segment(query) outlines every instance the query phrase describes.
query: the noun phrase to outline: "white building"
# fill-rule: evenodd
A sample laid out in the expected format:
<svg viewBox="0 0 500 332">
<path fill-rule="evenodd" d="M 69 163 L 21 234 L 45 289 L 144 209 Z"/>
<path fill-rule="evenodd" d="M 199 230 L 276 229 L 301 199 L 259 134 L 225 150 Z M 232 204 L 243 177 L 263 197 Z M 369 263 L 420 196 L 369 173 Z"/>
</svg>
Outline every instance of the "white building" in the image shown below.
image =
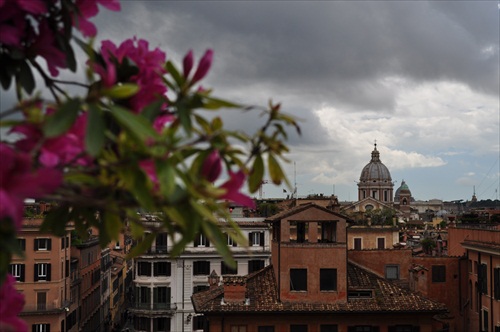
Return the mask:
<svg viewBox="0 0 500 332">
<path fill-rule="evenodd" d="M 249 247 L 237 246 L 228 236 L 228 244 L 231 248 L 238 267 L 234 270 L 225 265 L 213 244 L 209 243 L 206 237 L 199 235 L 194 243 L 188 245 L 183 253 L 176 259 L 170 259 L 168 254 L 172 246 L 166 233 L 159 234 L 151 249 L 143 255 L 134 260 L 134 292 L 129 310 L 134 320 L 134 327 L 136 331 L 159 331 L 181 332 L 202 331 L 205 320 L 203 316 L 196 315 L 192 306 L 191 297 L 192 293 L 208 288 L 208 275 L 214 270 L 218 275 L 246 275 L 262 268 L 270 264 L 270 242 L 268 225 L 263 222 L 265 218 L 233 218 L 249 241 Z M 224 227 L 225 221 L 221 221 L 221 226 Z"/>
</svg>

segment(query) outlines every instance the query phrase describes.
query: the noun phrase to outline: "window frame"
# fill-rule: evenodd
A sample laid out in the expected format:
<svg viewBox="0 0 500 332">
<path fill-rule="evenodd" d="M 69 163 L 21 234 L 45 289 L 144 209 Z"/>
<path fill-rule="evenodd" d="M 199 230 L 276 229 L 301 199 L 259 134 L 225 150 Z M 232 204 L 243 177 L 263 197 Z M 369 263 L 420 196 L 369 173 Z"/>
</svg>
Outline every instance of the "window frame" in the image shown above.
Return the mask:
<svg viewBox="0 0 500 332">
<path fill-rule="evenodd" d="M 210 261 L 203 260 L 193 261 L 193 276 L 205 276 L 210 274 Z"/>
<path fill-rule="evenodd" d="M 386 264 L 384 269 L 385 275 L 385 279 L 390 280 L 399 280 L 400 278 L 400 266 L 396 264 L 388 264 L 387 266 Z M 389 269 L 391 269 L 394 268 L 396 269 L 396 278 L 390 277 Z"/>
<path fill-rule="evenodd" d="M 51 251 L 51 238 L 35 238 L 34 241 L 34 250 L 37 251 Z M 40 246 L 43 244 L 44 244 L 44 246 Z"/>
<path fill-rule="evenodd" d="M 356 250 L 362 250 L 363 248 L 363 238 L 361 237 L 354 237 L 353 240 L 353 249 Z M 359 246 L 358 244 L 359 242 Z"/>
<path fill-rule="evenodd" d="M 446 265 L 432 265 L 431 268 L 431 275 L 432 273 L 431 279 L 433 283 L 445 283 L 446 281 Z"/>
<path fill-rule="evenodd" d="M 338 287 L 337 280 L 338 280 L 337 269 L 335 268 L 321 268 L 320 271 L 320 291 L 323 292 L 336 292 Z M 326 275 L 329 273 L 333 273 L 333 278 L 334 279 L 330 279 L 332 276 L 330 275 Z M 328 286 L 333 283 L 333 288 L 328 288 Z"/>
<path fill-rule="evenodd" d="M 308 273 L 306 268 L 290 268 L 289 274 L 290 280 L 290 292 L 307 292 L 308 290 L 308 282 L 307 277 Z"/>
<path fill-rule="evenodd" d="M 229 267 L 224 261 L 221 261 L 221 275 L 237 275 L 238 273 L 238 263 L 236 260 L 236 267 L 234 268 Z"/>
<path fill-rule="evenodd" d="M 25 264 L 18 263 L 14 263 L 9 265 L 9 271 L 12 276 L 19 282 L 25 282 Z"/>
</svg>

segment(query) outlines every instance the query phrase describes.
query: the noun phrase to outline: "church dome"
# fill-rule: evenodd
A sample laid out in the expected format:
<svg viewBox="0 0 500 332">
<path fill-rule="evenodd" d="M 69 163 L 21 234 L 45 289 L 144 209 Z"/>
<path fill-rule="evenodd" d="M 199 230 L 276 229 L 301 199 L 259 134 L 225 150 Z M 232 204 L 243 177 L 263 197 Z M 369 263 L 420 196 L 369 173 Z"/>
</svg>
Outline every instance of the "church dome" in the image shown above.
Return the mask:
<svg viewBox="0 0 500 332">
<path fill-rule="evenodd" d="M 411 192 L 408 186 L 404 180 L 403 180 L 399 188 L 396 190 L 395 195 L 395 201 L 399 201 L 399 198 L 401 194 L 405 194 L 407 196 L 411 196 Z"/>
<path fill-rule="evenodd" d="M 380 161 L 380 154 L 376 147 L 376 143 L 371 155 L 371 160 L 362 170 L 360 178 L 360 182 L 380 182 L 384 183 L 387 182 L 392 182 L 391 176 L 389 171 L 387 167 Z"/>
</svg>

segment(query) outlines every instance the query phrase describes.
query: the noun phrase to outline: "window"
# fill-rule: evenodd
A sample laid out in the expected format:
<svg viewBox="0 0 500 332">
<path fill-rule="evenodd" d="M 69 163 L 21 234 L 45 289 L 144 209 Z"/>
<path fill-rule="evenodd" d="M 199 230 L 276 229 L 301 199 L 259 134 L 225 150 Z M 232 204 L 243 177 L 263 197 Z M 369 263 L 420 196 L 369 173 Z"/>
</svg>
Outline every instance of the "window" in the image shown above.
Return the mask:
<svg viewBox="0 0 500 332">
<path fill-rule="evenodd" d="M 337 289 L 337 270 L 335 269 L 320 269 L 320 290 L 323 291 L 336 291 Z"/>
<path fill-rule="evenodd" d="M 361 250 L 362 248 L 362 238 L 354 238 L 354 249 L 357 250 Z"/>
<path fill-rule="evenodd" d="M 290 269 L 290 291 L 307 291 L 307 269 Z"/>
<path fill-rule="evenodd" d="M 138 275 L 141 276 L 151 276 L 151 262 L 141 262 L 141 261 L 137 263 L 138 271 Z"/>
<path fill-rule="evenodd" d="M 487 283 L 487 265 L 485 264 L 480 264 L 479 267 L 478 276 L 479 288 L 479 292 L 483 294 L 488 294 Z"/>
<path fill-rule="evenodd" d="M 19 248 L 23 251 L 27 250 L 26 249 L 26 239 L 20 238 L 16 239 L 18 240 Z"/>
<path fill-rule="evenodd" d="M 499 300 L 500 300 L 500 268 L 495 268 L 494 271 L 494 299 Z"/>
<path fill-rule="evenodd" d="M 197 247 L 209 247 L 210 245 L 208 238 L 204 235 L 203 234 L 199 234 L 195 239 L 194 246 Z"/>
<path fill-rule="evenodd" d="M 39 264 L 35 264 L 34 275 L 34 282 L 42 280 L 45 281 L 50 281 L 51 279 L 51 264 L 49 263 L 37 263 Z"/>
<path fill-rule="evenodd" d="M 258 332 L 274 332 L 275 330 L 274 326 L 258 326 Z"/>
<path fill-rule="evenodd" d="M 166 233 L 161 233 L 156 236 L 156 240 L 155 244 L 156 252 L 161 253 L 166 253 L 167 251 L 167 246 L 168 234 Z"/>
<path fill-rule="evenodd" d="M 37 292 L 37 310 L 41 311 L 46 310 L 46 292 Z"/>
<path fill-rule="evenodd" d="M 10 264 L 10 269 L 9 271 L 12 276 L 15 277 L 16 281 L 20 282 L 24 282 L 25 280 L 25 265 L 23 264 Z"/>
<path fill-rule="evenodd" d="M 33 324 L 32 327 L 32 332 L 50 332 L 50 324 Z"/>
<path fill-rule="evenodd" d="M 134 320 L 134 328 L 137 330 L 144 330 L 149 331 L 151 330 L 150 325 L 151 327 L 151 322 L 149 317 L 140 317 L 136 316 Z"/>
<path fill-rule="evenodd" d="M 171 276 L 171 262 L 167 262 L 163 261 L 165 262 L 154 262 L 154 276 Z"/>
<path fill-rule="evenodd" d="M 308 326 L 306 325 L 291 325 L 290 328 L 290 332 L 307 332 L 308 330 Z"/>
<path fill-rule="evenodd" d="M 264 268 L 264 260 L 249 260 L 248 263 L 248 272 L 249 274 L 262 269 Z"/>
<path fill-rule="evenodd" d="M 409 325 L 397 325 L 395 326 L 389 326 L 388 328 L 388 332 L 418 332 L 420 331 L 420 327 L 419 326 Z"/>
<path fill-rule="evenodd" d="M 230 330 L 230 332 L 247 332 L 247 326 L 245 325 L 231 325 Z"/>
<path fill-rule="evenodd" d="M 204 330 L 207 325 L 208 325 L 206 320 L 204 316 L 200 315 L 196 315 L 198 316 L 194 316 L 193 321 L 193 330 Z"/>
<path fill-rule="evenodd" d="M 395 280 L 399 279 L 399 265 L 387 265 L 385 268 L 385 278 L 389 280 Z"/>
<path fill-rule="evenodd" d="M 262 232 L 250 232 L 249 235 L 249 245 L 252 246 L 264 246 L 264 233 Z"/>
<path fill-rule="evenodd" d="M 329 324 L 325 325 L 320 325 L 320 332 L 338 332 L 338 326 L 333 324 Z"/>
<path fill-rule="evenodd" d="M 377 249 L 385 249 L 385 238 L 377 238 Z"/>
<path fill-rule="evenodd" d="M 193 294 L 201 291 L 209 289 L 209 286 L 205 285 L 197 285 L 199 286 L 194 286 L 193 289 Z"/>
<path fill-rule="evenodd" d="M 337 223 L 332 221 L 330 222 L 318 222 L 318 242 L 327 243 L 337 242 L 336 241 L 336 229 Z"/>
<path fill-rule="evenodd" d="M 446 266 L 444 265 L 433 265 L 432 268 L 432 282 L 446 282 Z"/>
<path fill-rule="evenodd" d="M 150 308 L 151 296 L 151 289 L 148 287 L 138 287 L 136 288 L 137 296 L 137 303 L 139 308 Z"/>
<path fill-rule="evenodd" d="M 170 296 L 171 292 L 170 287 L 155 287 L 153 290 L 153 300 L 155 308 L 164 308 L 169 307 L 170 301 Z"/>
<path fill-rule="evenodd" d="M 208 261 L 195 261 L 193 264 L 193 275 L 209 275 L 210 273 L 210 262 Z"/>
<path fill-rule="evenodd" d="M 234 275 L 238 273 L 237 270 L 237 261 L 235 268 L 232 268 L 229 266 L 223 261 L 221 261 L 221 274 L 224 275 Z"/>
<path fill-rule="evenodd" d="M 237 244 L 234 240 L 230 235 L 226 233 L 225 235 L 226 237 L 228 247 L 229 246 L 236 247 L 237 245 Z"/>
<path fill-rule="evenodd" d="M 308 242 L 308 224 L 307 222 L 303 222 L 291 221 L 290 224 L 290 242 L 294 242 L 301 243 Z"/>
<path fill-rule="evenodd" d="M 373 326 L 349 326 L 348 328 L 348 332 L 379 332 L 379 327 Z"/>
<path fill-rule="evenodd" d="M 170 326 L 170 318 L 162 317 L 160 318 L 154 318 L 153 324 L 154 326 L 153 330 L 159 332 L 167 332 L 171 331 Z"/>
<path fill-rule="evenodd" d="M 47 251 L 51 250 L 51 239 L 47 238 L 38 238 L 34 240 L 34 245 L 35 251 Z"/>
<path fill-rule="evenodd" d="M 489 318 L 488 311 L 486 309 L 482 309 L 482 327 L 481 331 L 487 332 L 489 330 L 488 327 L 489 321 L 488 323 Z"/>
</svg>

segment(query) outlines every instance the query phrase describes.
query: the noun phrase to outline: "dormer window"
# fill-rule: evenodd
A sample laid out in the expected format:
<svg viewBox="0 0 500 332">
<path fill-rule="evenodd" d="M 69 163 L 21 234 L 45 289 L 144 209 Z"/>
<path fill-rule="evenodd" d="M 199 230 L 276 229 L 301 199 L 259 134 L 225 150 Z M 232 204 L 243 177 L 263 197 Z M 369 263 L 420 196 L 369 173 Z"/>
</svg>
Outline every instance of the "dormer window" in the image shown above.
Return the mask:
<svg viewBox="0 0 500 332">
<path fill-rule="evenodd" d="M 336 242 L 336 227 L 337 223 L 332 221 L 326 221 L 324 222 L 318 222 L 318 242 L 327 243 L 332 243 Z"/>
<path fill-rule="evenodd" d="M 308 223 L 306 222 L 291 221 L 290 224 L 290 242 L 304 243 L 309 241 L 308 236 Z"/>
</svg>

